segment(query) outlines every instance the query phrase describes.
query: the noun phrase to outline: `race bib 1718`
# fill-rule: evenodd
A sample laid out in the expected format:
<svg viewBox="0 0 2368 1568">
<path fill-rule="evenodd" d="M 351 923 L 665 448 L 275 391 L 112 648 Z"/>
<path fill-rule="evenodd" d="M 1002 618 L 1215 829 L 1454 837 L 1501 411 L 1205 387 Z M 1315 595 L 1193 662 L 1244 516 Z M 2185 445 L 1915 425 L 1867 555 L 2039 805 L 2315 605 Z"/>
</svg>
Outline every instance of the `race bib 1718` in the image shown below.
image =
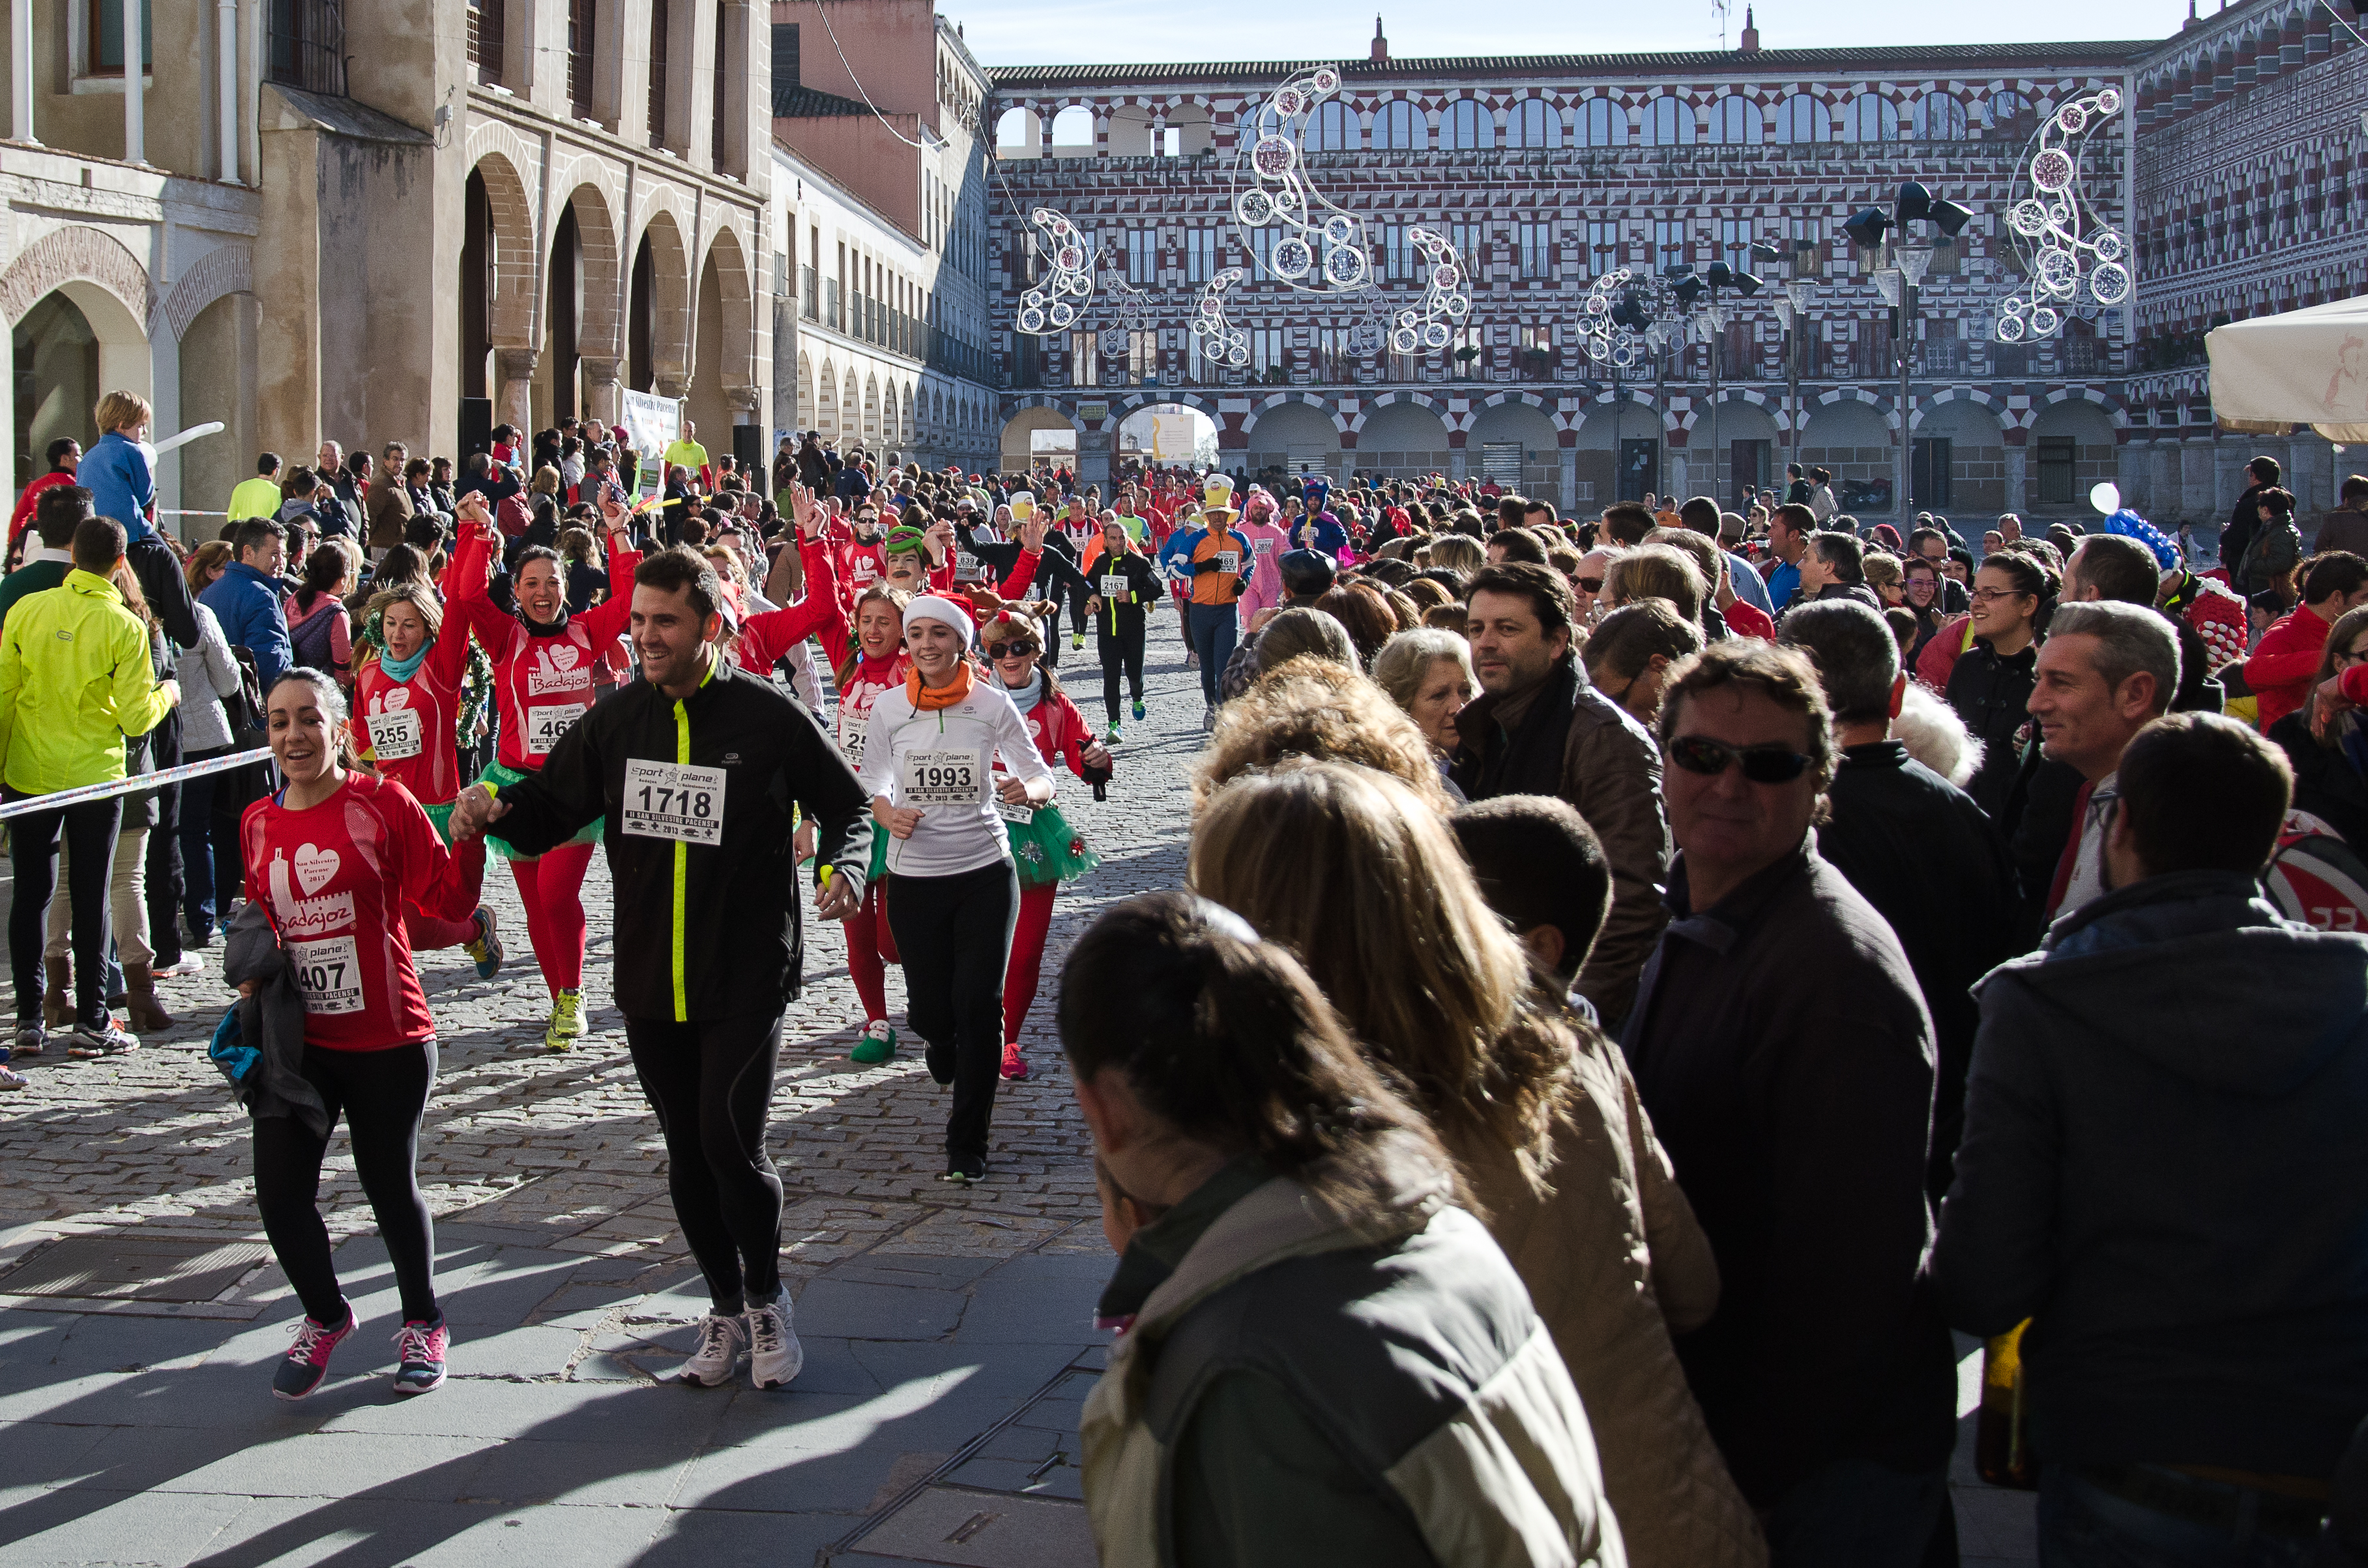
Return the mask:
<svg viewBox="0 0 2368 1568">
<path fill-rule="evenodd" d="M 666 839 L 692 845 L 714 846 L 720 844 L 727 778 L 723 768 L 693 767 L 631 757 L 627 761 L 621 831 L 627 835 Z"/>
</svg>

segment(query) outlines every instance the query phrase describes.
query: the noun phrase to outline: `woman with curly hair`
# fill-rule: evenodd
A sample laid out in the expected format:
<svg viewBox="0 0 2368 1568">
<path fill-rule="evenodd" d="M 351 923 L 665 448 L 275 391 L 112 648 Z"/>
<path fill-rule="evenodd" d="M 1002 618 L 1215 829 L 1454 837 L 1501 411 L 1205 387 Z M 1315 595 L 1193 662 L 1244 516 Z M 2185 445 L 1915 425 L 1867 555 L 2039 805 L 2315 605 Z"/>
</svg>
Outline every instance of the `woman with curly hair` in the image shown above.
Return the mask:
<svg viewBox="0 0 2368 1568">
<path fill-rule="evenodd" d="M 1017 870 L 1020 898 L 1003 988 L 1004 1047 L 1000 1074 L 1007 1080 L 1026 1079 L 1030 1071 L 1018 1040 L 1037 992 L 1053 903 L 1060 883 L 1085 876 L 1100 859 L 1055 806 L 998 805 Z M 1023 613 L 1007 609 L 985 623 L 979 634 L 980 646 L 996 677 L 1028 724 L 1040 756 L 1049 764 L 1064 764 L 1089 783 L 1110 777 L 1110 756 L 1048 667 L 1039 667 L 1045 642 L 1037 621 Z"/>
</svg>

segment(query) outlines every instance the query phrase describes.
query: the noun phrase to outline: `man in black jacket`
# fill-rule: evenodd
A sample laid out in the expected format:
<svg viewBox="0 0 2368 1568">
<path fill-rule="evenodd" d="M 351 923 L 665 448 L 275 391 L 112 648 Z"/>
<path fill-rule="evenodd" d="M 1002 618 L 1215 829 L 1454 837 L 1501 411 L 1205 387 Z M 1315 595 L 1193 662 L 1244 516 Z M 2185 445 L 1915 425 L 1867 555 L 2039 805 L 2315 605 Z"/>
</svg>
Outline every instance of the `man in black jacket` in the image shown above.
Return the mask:
<svg viewBox="0 0 2368 1568">
<path fill-rule="evenodd" d="M 1926 1189 L 1936 1205 L 1947 1190 L 1962 1119 L 1964 1077 L 1979 1015 L 1970 989 L 1982 975 L 2026 949 L 2015 870 L 2003 835 L 1968 795 L 1909 756 L 1904 744 L 1888 737 L 1907 685 L 1896 641 L 1882 618 L 1857 603 L 1797 604 L 1787 616 L 1779 641 L 1810 653 L 1832 712 L 1841 758 L 1827 794 L 1831 815 L 1817 829 L 1818 850 L 1887 921 L 1905 949 L 1931 1017 L 1937 1053 L 1935 1111 Z"/>
<path fill-rule="evenodd" d="M 681 549 L 648 556 L 636 571 L 631 629 L 643 674 L 568 729 L 538 775 L 495 792 L 482 783 L 463 793 L 451 825 L 456 841 L 500 821 L 506 840 L 523 853 L 541 853 L 599 819 L 615 891 L 615 992 L 636 1070 L 666 1138 L 672 1200 L 713 1301 L 685 1378 L 712 1387 L 728 1381 L 746 1346 L 758 1387 L 780 1387 L 803 1363 L 780 1273 L 780 1186 L 764 1142 L 786 1006 L 801 987 L 801 928 L 791 846 L 797 806 L 818 826 L 816 918 L 841 919 L 856 911 L 869 867 L 871 828 L 864 790 L 811 714 L 768 682 L 715 655 L 721 586 L 705 558 Z"/>
<path fill-rule="evenodd" d="M 2188 713 L 2153 722 L 2124 748 L 2105 851 L 2112 891 L 2052 926 L 2045 946 L 1985 980 L 1957 1177 L 1943 1206 L 1930 1269 L 1955 1327 L 1987 1336 L 2031 1321 L 2021 1343 L 2034 1451 L 2044 1458 L 2039 1509 L 2042 1562 L 2183 1563 L 2338 1562 L 2310 1554 L 2337 1469 L 2368 1405 L 2368 1280 L 2359 1264 L 2368 1226 L 2368 938 L 2284 921 L 2258 885 L 2288 810 L 2290 774 L 2277 748 L 2230 719 Z"/>
<path fill-rule="evenodd" d="M 1658 717 L 1670 820 L 1681 854 L 1669 880 L 1670 923 L 1645 974 L 1622 1038 L 1644 1104 L 1716 1256 L 1723 1293 L 1712 1322 L 1676 1342 L 1691 1386 L 1738 1485 L 1767 1523 L 1774 1564 L 1918 1563 L 1936 1529 L 1954 1431 L 1952 1348 L 1921 1270 L 1932 1227 L 1925 1189 L 1934 1076 L 1930 1025 L 1907 957 L 1881 915 L 1818 853 L 1811 829 L 1834 767 L 1831 722 L 1813 669 L 1797 651 L 1732 638 L 1678 667 Z"/>
</svg>

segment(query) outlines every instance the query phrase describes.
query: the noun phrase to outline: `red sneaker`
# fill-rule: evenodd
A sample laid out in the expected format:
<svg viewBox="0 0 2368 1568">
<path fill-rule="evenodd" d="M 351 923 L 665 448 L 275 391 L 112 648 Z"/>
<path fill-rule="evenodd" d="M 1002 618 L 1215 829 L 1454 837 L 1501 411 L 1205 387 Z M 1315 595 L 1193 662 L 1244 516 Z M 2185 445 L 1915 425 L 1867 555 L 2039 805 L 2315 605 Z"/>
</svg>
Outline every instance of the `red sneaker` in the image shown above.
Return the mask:
<svg viewBox="0 0 2368 1568">
<path fill-rule="evenodd" d="M 325 1378 L 329 1358 L 336 1346 L 355 1330 L 357 1320 L 349 1306 L 342 1326 L 326 1326 L 307 1316 L 300 1321 L 291 1347 L 275 1370 L 272 1392 L 282 1400 L 298 1401 L 315 1390 Z"/>
<path fill-rule="evenodd" d="M 1030 1069 L 1022 1054 L 1020 1046 L 1016 1042 L 1007 1043 L 1004 1052 L 1000 1071 L 1003 1079 L 1012 1081 L 1024 1080 L 1030 1076 Z"/>
</svg>

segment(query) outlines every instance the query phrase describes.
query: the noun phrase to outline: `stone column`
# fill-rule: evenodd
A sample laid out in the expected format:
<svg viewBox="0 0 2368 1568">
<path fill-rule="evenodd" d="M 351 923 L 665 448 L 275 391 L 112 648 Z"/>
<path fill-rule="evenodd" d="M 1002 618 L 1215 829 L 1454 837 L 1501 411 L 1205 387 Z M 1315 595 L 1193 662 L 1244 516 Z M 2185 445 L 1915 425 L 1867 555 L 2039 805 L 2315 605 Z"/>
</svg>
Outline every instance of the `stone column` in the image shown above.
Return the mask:
<svg viewBox="0 0 2368 1568">
<path fill-rule="evenodd" d="M 495 351 L 498 387 L 495 401 L 495 423 L 515 425 L 522 433 L 533 431 L 532 387 L 540 358 L 540 351 L 532 348 L 499 347 Z"/>
<path fill-rule="evenodd" d="M 1561 514 L 1567 518 L 1577 511 L 1577 448 L 1564 445 L 1557 452 L 1559 469 L 1558 479 L 1560 496 L 1558 505 Z"/>
<path fill-rule="evenodd" d="M 2028 449 L 2025 446 L 2009 444 L 2004 447 L 2004 497 L 2001 509 L 2027 518 L 2029 515 L 2029 501 L 2026 480 Z"/>
<path fill-rule="evenodd" d="M 619 360 L 586 358 L 580 359 L 586 385 L 588 416 L 604 424 L 614 424 L 621 418 L 621 388 L 619 377 Z"/>
<path fill-rule="evenodd" d="M 32 0 L 10 0 L 11 18 L 11 51 L 12 138 L 20 142 L 37 145 L 34 124 L 34 51 L 32 19 Z"/>
<path fill-rule="evenodd" d="M 689 384 L 688 375 L 657 371 L 653 375 L 653 392 L 658 396 L 677 400 L 687 397 Z"/>
<path fill-rule="evenodd" d="M 125 162 L 134 165 L 144 165 L 144 111 L 142 40 L 141 35 L 142 0 L 121 0 L 121 17 L 124 43 L 124 81 Z"/>
</svg>

